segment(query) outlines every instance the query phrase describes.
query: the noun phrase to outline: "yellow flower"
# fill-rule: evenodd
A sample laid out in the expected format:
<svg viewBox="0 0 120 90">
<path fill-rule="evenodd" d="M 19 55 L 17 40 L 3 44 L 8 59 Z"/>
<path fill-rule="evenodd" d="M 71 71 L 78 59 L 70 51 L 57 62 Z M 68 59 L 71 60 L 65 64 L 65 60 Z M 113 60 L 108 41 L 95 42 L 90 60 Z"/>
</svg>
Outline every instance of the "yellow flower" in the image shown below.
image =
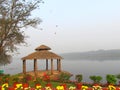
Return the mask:
<svg viewBox="0 0 120 90">
<path fill-rule="evenodd" d="M 84 86 L 83 84 L 82 89 L 83 90 L 87 90 L 88 88 L 88 86 Z"/>
<path fill-rule="evenodd" d="M 116 90 L 116 87 L 112 85 L 109 85 L 108 88 L 110 90 Z"/>
<path fill-rule="evenodd" d="M 70 85 L 69 90 L 75 90 L 77 88 L 75 87 L 71 86 Z"/>
<path fill-rule="evenodd" d="M 53 90 L 48 86 L 44 88 L 46 89 L 44 90 Z"/>
<path fill-rule="evenodd" d="M 2 86 L 2 90 L 5 90 L 5 87 L 8 87 L 8 83 L 4 83 Z"/>
<path fill-rule="evenodd" d="M 62 86 L 57 86 L 56 89 L 59 90 L 64 90 L 64 87 Z"/>
<path fill-rule="evenodd" d="M 36 85 L 36 89 L 41 89 L 43 87 L 40 85 Z"/>
<path fill-rule="evenodd" d="M 102 87 L 98 85 L 97 86 L 93 86 L 93 90 L 102 90 Z"/>
<path fill-rule="evenodd" d="M 22 84 L 16 84 L 16 88 L 14 89 L 18 89 L 18 88 L 22 89 Z"/>
</svg>

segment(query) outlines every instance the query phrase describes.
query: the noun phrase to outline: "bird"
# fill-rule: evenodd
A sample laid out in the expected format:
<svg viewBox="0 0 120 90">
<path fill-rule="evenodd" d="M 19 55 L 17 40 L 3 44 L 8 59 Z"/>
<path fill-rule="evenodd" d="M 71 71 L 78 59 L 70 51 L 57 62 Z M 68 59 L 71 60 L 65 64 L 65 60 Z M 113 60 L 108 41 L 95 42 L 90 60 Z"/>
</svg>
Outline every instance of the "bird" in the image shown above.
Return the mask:
<svg viewBox="0 0 120 90">
<path fill-rule="evenodd" d="M 58 25 L 55 26 L 58 27 Z"/>
</svg>

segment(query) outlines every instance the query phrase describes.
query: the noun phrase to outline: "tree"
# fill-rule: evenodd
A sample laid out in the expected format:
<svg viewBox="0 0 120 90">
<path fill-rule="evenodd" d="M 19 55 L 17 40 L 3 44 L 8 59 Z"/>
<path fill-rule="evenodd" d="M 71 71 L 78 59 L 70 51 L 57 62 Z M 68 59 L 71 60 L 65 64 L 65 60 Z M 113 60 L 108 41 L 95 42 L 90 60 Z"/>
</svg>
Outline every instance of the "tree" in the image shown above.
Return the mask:
<svg viewBox="0 0 120 90">
<path fill-rule="evenodd" d="M 43 1 L 40 0 L 0 0 L 0 65 L 6 64 L 10 63 L 10 59 L 11 57 L 10 52 L 13 52 L 17 50 L 17 47 L 16 46 L 20 44 L 25 43 L 25 37 L 27 36 L 25 36 L 23 31 L 20 30 L 23 28 L 29 26 L 35 27 L 37 25 L 41 22 L 40 18 L 35 18 L 33 17 L 32 19 L 31 15 L 32 11 L 38 8 L 40 3 Z"/>
<path fill-rule="evenodd" d="M 102 79 L 102 77 L 100 76 L 91 76 L 89 77 L 92 81 L 93 79 L 94 85 L 95 83 L 99 84 Z"/>
</svg>

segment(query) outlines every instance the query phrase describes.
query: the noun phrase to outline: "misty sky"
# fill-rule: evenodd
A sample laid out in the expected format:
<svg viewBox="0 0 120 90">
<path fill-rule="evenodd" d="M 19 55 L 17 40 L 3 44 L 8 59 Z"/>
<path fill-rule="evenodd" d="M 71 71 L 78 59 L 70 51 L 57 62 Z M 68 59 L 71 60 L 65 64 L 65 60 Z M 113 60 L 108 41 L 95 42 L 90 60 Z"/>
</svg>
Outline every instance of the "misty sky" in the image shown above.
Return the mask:
<svg viewBox="0 0 120 90">
<path fill-rule="evenodd" d="M 21 47 L 19 51 L 23 54 L 21 55 L 26 55 L 34 51 L 34 49 L 38 46 L 42 44 L 44 44 L 52 48 L 52 51 L 58 53 L 75 52 L 79 52 L 92 50 L 105 49 L 120 49 L 120 0 L 44 0 L 45 4 L 41 4 L 40 9 L 33 12 L 33 16 L 36 17 L 36 16 L 41 18 L 43 22 L 41 24 L 38 28 L 38 31 L 37 29 L 29 28 L 26 29 L 25 34 L 29 36 L 28 40 L 27 38 L 26 40 L 28 44 L 28 47 Z"/>
</svg>

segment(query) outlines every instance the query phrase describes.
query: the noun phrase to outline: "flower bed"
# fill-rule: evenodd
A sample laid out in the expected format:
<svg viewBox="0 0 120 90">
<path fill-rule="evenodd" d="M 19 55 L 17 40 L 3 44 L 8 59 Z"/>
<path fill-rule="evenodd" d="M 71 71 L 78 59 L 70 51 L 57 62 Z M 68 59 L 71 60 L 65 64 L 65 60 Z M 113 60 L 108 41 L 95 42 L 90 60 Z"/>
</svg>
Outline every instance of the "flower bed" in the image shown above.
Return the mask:
<svg viewBox="0 0 120 90">
<path fill-rule="evenodd" d="M 99 83 L 95 84 L 96 81 L 91 84 L 92 83 L 82 83 L 80 77 L 81 79 L 81 74 L 79 78 L 78 76 L 76 81 L 71 81 L 69 80 L 69 76 L 65 75 L 66 74 L 62 74 L 59 76 L 61 77 L 56 80 L 51 80 L 51 79 L 48 74 L 44 74 L 43 78 L 38 78 L 34 79 L 34 77 L 30 75 L 26 75 L 21 78 L 18 78 L 21 76 L 17 75 L 12 76 L 8 75 L 1 75 L 0 78 L 0 90 L 120 90 L 120 84 L 116 84 L 112 81 L 116 81 L 115 80 L 113 77 L 112 79 L 110 74 L 108 80 L 109 82 L 107 84 L 103 84 Z M 94 78 L 96 78 L 95 75 Z"/>
<path fill-rule="evenodd" d="M 8 83 L 5 83 L 0 86 L 0 90 L 120 90 L 120 87 L 116 87 L 113 85 L 108 85 L 107 87 L 103 87 L 99 85 L 96 85 L 98 84 L 91 86 L 93 87 L 89 87 L 81 84 L 76 84 L 76 86 L 71 86 L 67 87 L 67 84 L 63 84 L 59 85 L 54 88 L 53 88 L 51 84 L 47 84 L 44 88 L 41 84 L 35 84 L 35 86 L 34 87 L 30 87 L 28 83 L 15 83 L 11 86 L 10 87 Z"/>
</svg>

